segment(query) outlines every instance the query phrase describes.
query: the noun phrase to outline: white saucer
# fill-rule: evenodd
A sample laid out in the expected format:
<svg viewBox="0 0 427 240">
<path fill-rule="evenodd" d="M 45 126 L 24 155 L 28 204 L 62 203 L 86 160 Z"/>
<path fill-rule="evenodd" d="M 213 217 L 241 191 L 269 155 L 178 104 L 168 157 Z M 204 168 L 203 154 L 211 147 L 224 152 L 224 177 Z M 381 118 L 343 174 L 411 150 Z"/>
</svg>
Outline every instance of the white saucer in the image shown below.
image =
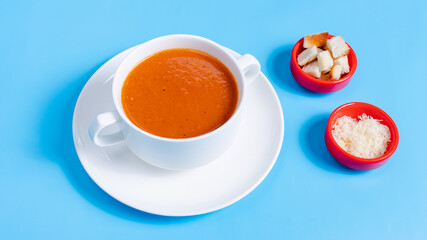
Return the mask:
<svg viewBox="0 0 427 240">
<path fill-rule="evenodd" d="M 262 73 L 253 83 L 248 86 L 247 93 L 248 98 L 243 110 L 242 122 L 235 141 L 228 151 L 221 157 L 208 165 L 187 171 L 173 171 L 157 168 L 146 163 L 135 156 L 125 145 L 121 144 L 106 148 L 100 148 L 91 141 L 88 135 L 88 127 L 93 118 L 101 113 L 114 110 L 111 92 L 112 77 L 122 60 L 131 52 L 132 48 L 117 55 L 103 65 L 89 80 L 81 92 L 75 108 L 73 120 L 73 135 L 76 151 L 84 168 L 97 185 L 110 195 L 119 201 L 138 210 L 160 215 L 173 216 L 183 216 L 196 215 L 211 212 L 225 207 L 241 199 L 259 185 L 273 167 L 281 148 L 284 132 L 284 123 L 282 109 L 276 93 L 267 78 Z M 229 50 L 236 57 L 241 55 Z"/>
</svg>

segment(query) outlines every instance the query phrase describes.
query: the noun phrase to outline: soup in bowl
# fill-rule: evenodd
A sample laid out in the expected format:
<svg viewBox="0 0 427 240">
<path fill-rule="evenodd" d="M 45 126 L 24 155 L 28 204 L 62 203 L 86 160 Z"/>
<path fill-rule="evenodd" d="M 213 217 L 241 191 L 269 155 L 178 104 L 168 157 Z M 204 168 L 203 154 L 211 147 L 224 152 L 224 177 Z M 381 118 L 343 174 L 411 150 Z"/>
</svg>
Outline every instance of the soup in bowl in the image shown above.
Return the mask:
<svg viewBox="0 0 427 240">
<path fill-rule="evenodd" d="M 205 165 L 221 156 L 232 144 L 238 129 L 242 106 L 246 100 L 245 94 L 247 85 L 255 80 L 260 71 L 260 66 L 258 62 L 253 56 L 248 54 L 235 58 L 222 46 L 210 40 L 198 36 L 188 35 L 170 35 L 151 40 L 136 47 L 123 61 L 115 72 L 112 87 L 112 96 L 115 108 L 113 111 L 100 114 L 93 120 L 89 130 L 89 135 L 95 144 L 106 147 L 123 141 L 135 155 L 152 165 L 163 168 L 177 170 L 189 169 Z M 120 131 L 110 134 L 102 134 L 103 130 L 114 125 L 118 126 Z"/>
</svg>

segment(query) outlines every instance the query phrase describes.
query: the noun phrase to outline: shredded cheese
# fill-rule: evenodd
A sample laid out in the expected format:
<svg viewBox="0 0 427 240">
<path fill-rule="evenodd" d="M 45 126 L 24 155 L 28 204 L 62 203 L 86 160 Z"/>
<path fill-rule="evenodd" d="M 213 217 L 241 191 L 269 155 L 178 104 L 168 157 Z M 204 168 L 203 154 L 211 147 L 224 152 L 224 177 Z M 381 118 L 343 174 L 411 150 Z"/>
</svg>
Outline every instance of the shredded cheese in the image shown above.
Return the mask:
<svg viewBox="0 0 427 240">
<path fill-rule="evenodd" d="M 339 146 L 347 152 L 355 156 L 363 158 L 376 158 L 382 156 L 386 152 L 388 143 L 390 142 L 390 131 L 388 126 L 381 124 L 379 120 L 373 118 L 363 113 L 358 119 L 347 116 L 343 116 L 337 119 L 333 126 L 332 134 Z"/>
</svg>

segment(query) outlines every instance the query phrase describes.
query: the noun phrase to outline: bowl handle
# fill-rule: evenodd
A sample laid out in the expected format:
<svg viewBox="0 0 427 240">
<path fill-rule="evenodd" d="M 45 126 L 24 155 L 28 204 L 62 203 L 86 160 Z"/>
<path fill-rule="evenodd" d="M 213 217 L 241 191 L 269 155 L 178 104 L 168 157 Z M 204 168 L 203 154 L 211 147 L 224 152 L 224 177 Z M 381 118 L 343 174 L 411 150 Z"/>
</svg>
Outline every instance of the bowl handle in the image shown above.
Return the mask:
<svg viewBox="0 0 427 240">
<path fill-rule="evenodd" d="M 249 83 L 253 82 L 257 77 L 260 71 L 260 65 L 257 59 L 253 56 L 249 54 L 246 54 L 236 59 L 236 61 L 243 74 L 247 83 Z"/>
<path fill-rule="evenodd" d="M 106 112 L 98 115 L 92 122 L 89 127 L 88 132 L 91 139 L 96 145 L 104 147 L 105 146 L 109 146 L 117 144 L 124 141 L 124 136 L 122 132 L 123 126 L 123 122 L 118 113 L 114 111 L 115 112 Z M 118 126 L 120 130 L 112 133 L 108 134 L 101 135 L 100 133 L 106 128 L 114 125 Z"/>
</svg>

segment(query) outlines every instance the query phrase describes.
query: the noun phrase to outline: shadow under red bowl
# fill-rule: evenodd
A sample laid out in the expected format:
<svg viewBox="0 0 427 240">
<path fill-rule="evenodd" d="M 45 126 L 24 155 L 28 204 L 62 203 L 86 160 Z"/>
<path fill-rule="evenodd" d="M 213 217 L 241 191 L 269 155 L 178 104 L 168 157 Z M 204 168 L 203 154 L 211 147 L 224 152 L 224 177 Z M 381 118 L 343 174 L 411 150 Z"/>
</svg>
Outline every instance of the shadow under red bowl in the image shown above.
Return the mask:
<svg viewBox="0 0 427 240">
<path fill-rule="evenodd" d="M 356 55 L 351 46 L 347 44 L 349 46 L 350 50 L 349 54 L 347 55 L 350 68 L 350 72 L 343 75 L 341 77 L 339 80 L 321 80 L 311 76 L 302 71 L 302 68 L 298 64 L 297 60 L 297 56 L 304 50 L 303 45 L 304 37 L 295 44 L 292 51 L 290 65 L 291 71 L 295 79 L 303 86 L 309 90 L 322 93 L 326 93 L 335 92 L 340 90 L 347 86 L 355 72 L 357 67 L 357 60 Z M 329 35 L 328 39 L 334 37 L 333 35 Z"/>
<path fill-rule="evenodd" d="M 375 106 L 370 104 L 359 102 L 351 102 L 343 105 L 334 110 L 330 116 L 327 125 L 325 133 L 325 140 L 327 148 L 334 158 L 344 165 L 357 170 L 370 170 L 375 169 L 384 165 L 397 149 L 399 138 L 398 129 L 391 117 L 386 112 Z M 388 126 L 391 134 L 391 138 L 386 151 L 381 157 L 369 159 L 357 157 L 348 153 L 339 146 L 334 139 L 332 133 L 333 126 L 337 119 L 345 115 L 354 118 L 356 118 L 364 113 L 376 119 L 381 120 L 380 123 Z"/>
</svg>

